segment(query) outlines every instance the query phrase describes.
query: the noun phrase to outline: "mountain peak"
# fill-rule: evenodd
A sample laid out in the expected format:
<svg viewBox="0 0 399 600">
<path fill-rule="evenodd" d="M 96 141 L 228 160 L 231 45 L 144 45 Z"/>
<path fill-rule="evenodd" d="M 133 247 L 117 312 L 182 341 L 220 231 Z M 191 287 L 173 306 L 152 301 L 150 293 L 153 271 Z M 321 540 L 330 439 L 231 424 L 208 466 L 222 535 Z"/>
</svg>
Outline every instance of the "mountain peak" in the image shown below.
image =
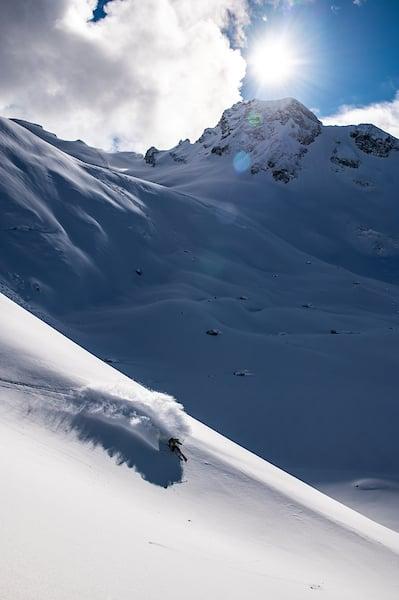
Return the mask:
<svg viewBox="0 0 399 600">
<path fill-rule="evenodd" d="M 254 175 L 262 171 L 270 171 L 274 179 L 286 183 L 296 177 L 300 160 L 307 152 L 307 148 L 321 132 L 321 123 L 313 113 L 293 97 L 272 101 L 253 100 L 239 102 L 224 111 L 220 120 L 214 128 L 207 128 L 193 145 L 187 140 L 181 143 L 169 152 L 161 152 L 153 147 L 146 153 L 145 161 L 153 166 L 172 160 L 179 163 L 208 159 L 213 156 L 221 157 L 225 155 L 232 157 L 235 170 L 239 173 L 249 171 Z"/>
<path fill-rule="evenodd" d="M 288 118 L 297 118 L 301 115 L 314 121 L 320 123 L 316 116 L 304 105 L 299 101 L 292 97 L 281 98 L 283 99 L 271 100 L 261 100 L 256 98 L 246 101 L 242 101 L 238 102 L 230 108 L 225 110 L 223 114 L 240 111 L 244 111 L 248 114 L 248 110 L 257 112 L 262 115 L 265 119 Z"/>
</svg>

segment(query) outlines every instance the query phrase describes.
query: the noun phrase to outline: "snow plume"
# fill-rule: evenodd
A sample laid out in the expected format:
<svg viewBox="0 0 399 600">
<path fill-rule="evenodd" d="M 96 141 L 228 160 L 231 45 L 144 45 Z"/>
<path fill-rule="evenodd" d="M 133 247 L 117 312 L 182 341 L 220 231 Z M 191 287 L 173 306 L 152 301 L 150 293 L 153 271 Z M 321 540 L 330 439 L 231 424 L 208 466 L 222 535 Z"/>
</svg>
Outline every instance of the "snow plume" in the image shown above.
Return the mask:
<svg viewBox="0 0 399 600">
<path fill-rule="evenodd" d="M 103 449 L 120 464 L 124 464 L 136 470 L 143 478 L 152 483 L 165 487 L 182 480 L 182 467 L 177 457 L 172 455 L 167 446 L 167 442 L 170 437 L 177 437 L 184 441 L 190 430 L 187 417 L 181 405 L 171 396 L 149 390 L 133 382 L 120 381 L 112 384 L 91 385 L 75 389 L 40 385 L 5 379 L 0 379 L 0 384 L 10 389 L 10 397 L 8 409 L 32 421 L 44 425 L 51 430 L 76 435 L 80 441 Z"/>
<path fill-rule="evenodd" d="M 395 100 L 375 103 L 363 106 L 345 105 L 340 108 L 336 114 L 321 118 L 324 125 L 358 125 L 364 123 L 372 123 L 384 131 L 398 138 L 399 138 L 399 92 L 396 92 Z"/>
<path fill-rule="evenodd" d="M 165 443 L 171 435 L 183 438 L 189 433 L 189 426 L 182 406 L 171 396 L 161 393 L 148 390 L 134 383 L 120 382 L 106 385 L 87 386 L 73 390 L 32 387 L 28 414 L 57 426 L 61 423 L 76 423 L 76 418 L 83 415 L 87 418 L 108 423 L 130 432 L 134 436 L 139 438 L 148 445 L 158 450 L 160 443 Z"/>
<path fill-rule="evenodd" d="M 240 85 L 245 72 L 245 62 L 238 48 L 244 41 L 244 29 L 249 20 L 249 5 L 247 0 L 114 0 L 105 6 L 106 17 L 95 23 L 91 19 L 96 0 L 36 0 L 33 4 L 22 0 L 3 3 L 0 24 L 0 58 L 2 67 L 0 86 L 0 113 L 4 116 L 22 118 L 40 123 L 46 128 L 67 139 L 82 138 L 89 144 L 107 148 L 129 149 L 142 151 L 151 146 L 172 147 L 182 138 L 196 139 L 208 125 L 217 122 L 224 108 L 240 100 Z"/>
<path fill-rule="evenodd" d="M 159 441 L 166 441 L 170 436 L 185 437 L 189 432 L 189 428 L 183 408 L 172 396 L 158 392 L 148 390 L 142 387 L 136 389 L 126 383 L 120 383 L 107 386 L 88 386 L 79 390 L 70 406 L 76 406 L 80 412 L 84 412 L 99 417 L 117 421 L 132 429 L 145 441 L 158 449 Z"/>
</svg>

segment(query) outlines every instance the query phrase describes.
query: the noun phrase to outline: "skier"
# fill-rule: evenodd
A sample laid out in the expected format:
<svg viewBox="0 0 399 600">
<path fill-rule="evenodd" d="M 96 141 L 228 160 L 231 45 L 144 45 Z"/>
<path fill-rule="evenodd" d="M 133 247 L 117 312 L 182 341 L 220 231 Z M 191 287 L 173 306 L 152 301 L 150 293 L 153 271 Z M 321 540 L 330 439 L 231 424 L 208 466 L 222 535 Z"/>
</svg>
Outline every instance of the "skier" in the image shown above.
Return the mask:
<svg viewBox="0 0 399 600">
<path fill-rule="evenodd" d="M 171 437 L 168 441 L 168 446 L 171 452 L 177 454 L 180 460 L 184 460 L 184 462 L 188 462 L 186 457 L 182 452 L 179 446 L 183 445 L 182 444 L 178 438 Z"/>
</svg>

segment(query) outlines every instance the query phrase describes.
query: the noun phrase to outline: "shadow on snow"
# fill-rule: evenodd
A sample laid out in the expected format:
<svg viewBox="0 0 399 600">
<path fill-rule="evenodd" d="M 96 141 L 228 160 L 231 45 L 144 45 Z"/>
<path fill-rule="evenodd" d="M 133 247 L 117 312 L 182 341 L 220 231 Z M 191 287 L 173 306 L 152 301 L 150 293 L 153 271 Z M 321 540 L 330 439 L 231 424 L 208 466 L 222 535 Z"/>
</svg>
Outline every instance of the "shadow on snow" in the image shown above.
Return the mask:
<svg viewBox="0 0 399 600">
<path fill-rule="evenodd" d="M 148 482 L 165 488 L 182 480 L 183 472 L 181 463 L 176 456 L 172 454 L 165 443 L 160 443 L 159 450 L 155 449 L 125 428 L 120 424 L 99 418 L 92 414 L 81 412 L 72 418 L 70 424 L 71 429 L 76 432 L 79 440 L 86 443 L 90 443 L 97 447 L 102 447 L 110 457 L 114 457 L 119 465 L 125 464 L 139 473 Z"/>
</svg>

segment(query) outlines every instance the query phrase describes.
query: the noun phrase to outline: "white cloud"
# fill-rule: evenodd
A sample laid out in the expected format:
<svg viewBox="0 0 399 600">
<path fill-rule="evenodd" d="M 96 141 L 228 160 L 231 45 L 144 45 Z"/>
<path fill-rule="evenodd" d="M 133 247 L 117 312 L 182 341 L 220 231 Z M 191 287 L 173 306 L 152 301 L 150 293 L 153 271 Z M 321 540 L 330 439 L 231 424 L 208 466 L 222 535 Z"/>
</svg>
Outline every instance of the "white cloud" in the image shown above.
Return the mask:
<svg viewBox="0 0 399 600">
<path fill-rule="evenodd" d="M 317 1 L 315 0 L 257 0 L 257 2 L 261 4 L 262 3 L 271 5 L 275 8 L 291 8 L 298 5 L 303 4 L 307 4 Z"/>
<path fill-rule="evenodd" d="M 353 4 L 357 6 L 361 6 L 367 1 L 365 0 L 353 0 Z"/>
<path fill-rule="evenodd" d="M 357 125 L 361 123 L 371 123 L 398 138 L 399 138 L 399 90 L 393 101 L 380 102 L 364 106 L 358 106 L 346 105 L 342 106 L 336 114 L 325 117 L 321 119 L 325 125 L 349 125 L 353 124 Z"/>
<path fill-rule="evenodd" d="M 0 114 L 32 120 L 68 139 L 81 138 L 93 145 L 110 148 L 117 139 L 120 148 L 142 150 L 153 144 L 162 147 L 171 147 L 181 138 L 197 138 L 205 127 L 215 123 L 225 108 L 240 99 L 240 84 L 245 72 L 245 63 L 239 51 L 232 49 L 225 31 L 234 32 L 238 43 L 243 40 L 243 29 L 249 20 L 247 0 L 115 0 L 107 5 L 108 17 L 96 23 L 89 22 L 96 0 L 39 0 L 29 3 L 23 0 L 2 3 L 0 26 Z"/>
</svg>

